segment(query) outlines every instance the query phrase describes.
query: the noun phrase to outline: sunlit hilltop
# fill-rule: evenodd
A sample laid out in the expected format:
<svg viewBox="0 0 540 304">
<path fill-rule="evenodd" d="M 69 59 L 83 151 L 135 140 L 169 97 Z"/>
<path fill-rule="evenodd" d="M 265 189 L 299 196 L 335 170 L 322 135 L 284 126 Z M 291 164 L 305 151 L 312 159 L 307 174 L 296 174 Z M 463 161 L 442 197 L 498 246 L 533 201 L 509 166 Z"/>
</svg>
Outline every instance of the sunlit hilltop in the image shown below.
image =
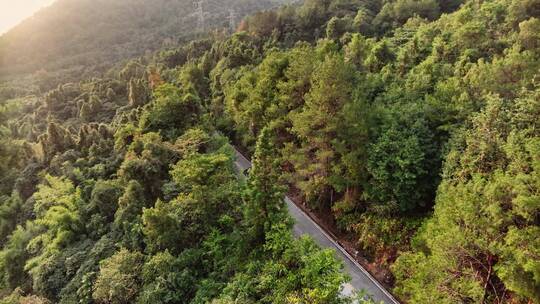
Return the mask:
<svg viewBox="0 0 540 304">
<path fill-rule="evenodd" d="M 53 3 L 55 0 L 0 0 L 0 35 L 6 32 L 10 29 L 18 24 L 26 18 L 30 17 L 33 14 L 40 9 Z"/>
</svg>

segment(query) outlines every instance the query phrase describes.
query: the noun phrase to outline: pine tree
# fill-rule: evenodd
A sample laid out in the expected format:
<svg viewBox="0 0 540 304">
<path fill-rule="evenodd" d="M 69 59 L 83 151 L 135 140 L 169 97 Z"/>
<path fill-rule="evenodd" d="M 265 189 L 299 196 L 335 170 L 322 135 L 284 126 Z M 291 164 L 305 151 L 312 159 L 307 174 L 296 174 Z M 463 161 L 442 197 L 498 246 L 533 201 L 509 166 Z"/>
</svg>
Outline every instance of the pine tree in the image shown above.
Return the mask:
<svg viewBox="0 0 540 304">
<path fill-rule="evenodd" d="M 337 136 L 341 110 L 346 103 L 350 102 L 352 90 L 352 82 L 354 75 L 350 65 L 346 64 L 342 56 L 334 53 L 327 55 L 323 63 L 316 69 L 312 78 L 312 88 L 306 96 L 305 105 L 301 112 L 291 113 L 292 130 L 302 144 L 293 155 L 292 162 L 298 175 L 297 184 L 309 202 L 318 202 L 317 207 L 328 207 L 333 195 L 331 180 L 332 171 L 338 157 L 333 146 L 333 142 Z"/>
<path fill-rule="evenodd" d="M 273 141 L 272 130 L 268 127 L 263 129 L 259 137 L 253 161 L 253 165 L 249 177 L 248 187 L 246 191 L 246 209 L 244 217 L 251 237 L 254 242 L 259 243 L 264 242 L 266 234 L 275 223 L 282 221 L 286 213 L 286 207 L 284 203 L 284 188 L 280 185 L 278 160 L 276 150 L 273 146 Z"/>
</svg>

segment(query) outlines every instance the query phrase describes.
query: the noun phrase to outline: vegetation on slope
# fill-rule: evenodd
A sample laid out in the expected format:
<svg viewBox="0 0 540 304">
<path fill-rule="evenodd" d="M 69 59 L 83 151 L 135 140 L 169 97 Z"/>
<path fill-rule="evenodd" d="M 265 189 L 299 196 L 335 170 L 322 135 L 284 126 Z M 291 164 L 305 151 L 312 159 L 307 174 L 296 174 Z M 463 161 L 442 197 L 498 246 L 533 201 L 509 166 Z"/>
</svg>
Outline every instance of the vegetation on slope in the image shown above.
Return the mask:
<svg viewBox="0 0 540 304">
<path fill-rule="evenodd" d="M 390 282 L 398 296 L 411 303 L 533 303 L 539 301 L 540 220 L 539 137 L 540 1 L 534 0 L 437 1 L 433 0 L 364 1 L 360 0 L 308 0 L 301 5 L 260 12 L 243 20 L 236 34 L 193 41 L 177 49 L 161 51 L 151 58 L 134 60 L 99 77 L 62 85 L 42 95 L 26 96 L 39 91 L 15 81 L 4 84 L 1 162 L 2 178 L 0 275 L 8 304 L 22 297 L 65 303 L 207 303 L 340 303 L 339 286 L 345 279 L 330 253 L 316 249 L 311 240 L 293 240 L 280 198 L 287 188 L 296 190 L 311 209 L 331 215 L 338 229 L 356 236 L 358 249 L 375 263 L 392 271 Z M 226 138 L 214 135 L 217 129 L 254 155 L 255 166 L 246 185 L 235 179 Z"/>
</svg>

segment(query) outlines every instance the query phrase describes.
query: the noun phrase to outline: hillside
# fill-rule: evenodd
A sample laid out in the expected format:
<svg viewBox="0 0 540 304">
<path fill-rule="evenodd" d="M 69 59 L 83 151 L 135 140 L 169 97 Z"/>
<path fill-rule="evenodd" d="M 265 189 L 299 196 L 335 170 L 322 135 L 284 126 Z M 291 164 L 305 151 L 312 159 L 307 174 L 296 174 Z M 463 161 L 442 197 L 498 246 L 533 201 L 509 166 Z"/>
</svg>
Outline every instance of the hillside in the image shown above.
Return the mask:
<svg viewBox="0 0 540 304">
<path fill-rule="evenodd" d="M 350 304 L 354 299 L 342 297 L 340 291 L 348 279 L 332 252 L 320 249 L 309 236 L 296 240 L 283 198 L 286 193 L 330 229 L 404 303 L 433 304 L 532 304 L 540 300 L 540 0 L 306 0 L 302 4 L 249 14 L 232 34 L 198 35 L 176 47 L 165 47 L 137 58 L 115 62 L 107 72 L 87 77 L 56 70 L 58 85 L 45 85 L 34 75 L 1 84 L 0 99 L 0 304 L 32 303 L 91 304 L 211 303 Z M 232 144 L 251 157 L 253 165 L 246 180 L 236 177 Z"/>
<path fill-rule="evenodd" d="M 107 66 L 122 59 L 138 56 L 162 48 L 171 47 L 212 29 L 229 29 L 231 9 L 233 14 L 235 23 L 239 23 L 242 17 L 255 11 L 276 6 L 281 0 L 211 0 L 201 1 L 205 28 L 200 27 L 195 1 L 189 0 L 114 0 L 59 0 L 51 6 L 42 10 L 7 33 L 0 37 L 0 75 L 15 73 L 30 73 L 42 69 L 51 71 L 63 68 L 72 68 L 78 66 Z"/>
</svg>

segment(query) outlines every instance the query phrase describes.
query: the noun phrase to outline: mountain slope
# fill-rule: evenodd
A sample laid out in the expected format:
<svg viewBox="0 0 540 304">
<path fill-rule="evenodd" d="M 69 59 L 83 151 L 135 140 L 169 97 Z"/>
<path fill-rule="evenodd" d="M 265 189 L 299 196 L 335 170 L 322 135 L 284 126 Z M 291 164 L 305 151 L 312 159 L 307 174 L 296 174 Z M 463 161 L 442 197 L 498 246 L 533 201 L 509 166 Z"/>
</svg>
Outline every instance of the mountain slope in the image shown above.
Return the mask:
<svg viewBox="0 0 540 304">
<path fill-rule="evenodd" d="M 201 28 L 195 0 L 183 0 L 59 0 L 49 7 L 42 10 L 0 38 L 0 75 L 30 72 L 42 69 L 51 70 L 76 66 L 103 65 L 125 58 L 142 55 L 146 52 L 173 45 L 206 30 L 229 27 L 231 12 L 235 22 L 239 22 L 241 17 L 257 10 L 273 7 L 283 1 L 273 0 L 212 0 L 202 1 L 202 10 L 206 25 Z"/>
</svg>

